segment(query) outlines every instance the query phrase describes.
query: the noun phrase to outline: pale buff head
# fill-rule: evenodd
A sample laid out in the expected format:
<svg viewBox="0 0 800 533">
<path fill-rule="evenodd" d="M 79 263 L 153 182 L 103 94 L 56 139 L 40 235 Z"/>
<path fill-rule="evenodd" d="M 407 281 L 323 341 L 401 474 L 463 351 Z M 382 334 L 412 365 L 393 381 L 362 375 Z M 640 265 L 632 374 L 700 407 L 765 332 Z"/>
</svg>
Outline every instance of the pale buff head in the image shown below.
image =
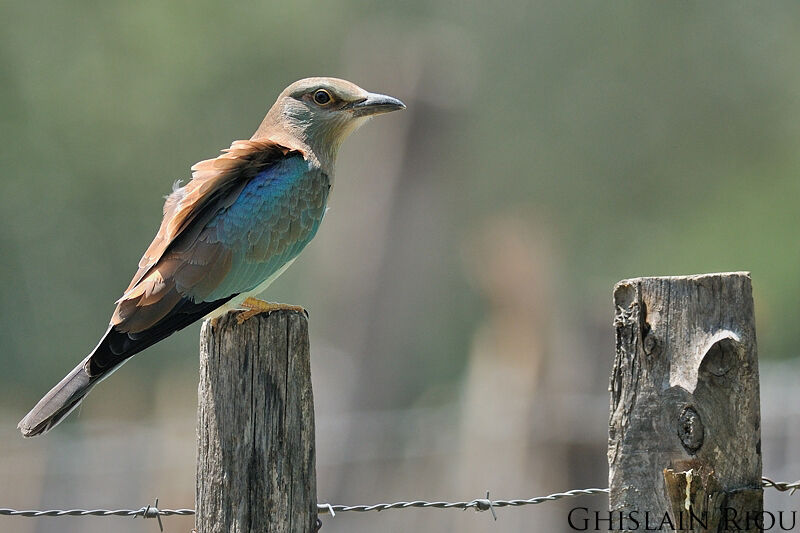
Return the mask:
<svg viewBox="0 0 800 533">
<path fill-rule="evenodd" d="M 344 139 L 373 116 L 405 108 L 401 101 L 390 96 L 369 92 L 350 82 L 338 78 L 315 77 L 300 80 L 292 84 L 281 93 L 252 138 L 257 139 L 269 139 L 309 151 L 312 158 L 316 158 L 323 167 L 331 166 Z"/>
</svg>

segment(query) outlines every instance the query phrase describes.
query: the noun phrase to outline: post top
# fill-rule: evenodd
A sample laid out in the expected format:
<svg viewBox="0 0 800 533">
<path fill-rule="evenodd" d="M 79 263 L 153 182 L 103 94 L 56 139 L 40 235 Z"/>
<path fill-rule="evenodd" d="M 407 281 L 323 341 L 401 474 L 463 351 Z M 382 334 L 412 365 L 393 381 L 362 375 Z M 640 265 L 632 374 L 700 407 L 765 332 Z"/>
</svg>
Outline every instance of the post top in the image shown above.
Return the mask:
<svg viewBox="0 0 800 533">
<path fill-rule="evenodd" d="M 670 281 L 700 281 L 704 279 L 715 278 L 735 278 L 740 277 L 752 280 L 750 271 L 734 271 L 732 272 L 722 272 L 698 274 L 679 276 L 645 276 L 620 280 L 614 288 L 615 292 L 620 286 L 630 285 L 647 280 Z"/>
</svg>

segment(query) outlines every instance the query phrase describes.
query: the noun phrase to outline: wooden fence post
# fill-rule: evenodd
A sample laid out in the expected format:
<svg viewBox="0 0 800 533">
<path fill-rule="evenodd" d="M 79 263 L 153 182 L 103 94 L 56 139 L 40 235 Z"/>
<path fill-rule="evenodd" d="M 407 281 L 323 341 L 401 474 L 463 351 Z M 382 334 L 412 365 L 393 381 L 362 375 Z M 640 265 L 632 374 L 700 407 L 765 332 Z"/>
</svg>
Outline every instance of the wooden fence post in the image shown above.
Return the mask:
<svg viewBox="0 0 800 533">
<path fill-rule="evenodd" d="M 653 529 L 697 531 L 736 530 L 757 532 L 763 506 L 758 366 L 751 282 L 749 273 L 726 273 L 681 277 L 640 278 L 621 281 L 614 289 L 616 352 L 610 387 L 611 403 L 608 449 L 611 517 L 615 528 L 623 530 L 645 530 L 645 519 Z"/>
<path fill-rule="evenodd" d="M 198 391 L 198 443 L 196 493 L 196 527 L 198 533 L 240 533 L 273 532 L 302 533 L 315 531 L 317 522 L 313 401 L 310 373 L 307 319 L 298 313 L 282 311 L 254 316 L 242 324 L 237 324 L 235 311 L 205 322 L 202 327 L 200 350 L 200 381 Z"/>
</svg>

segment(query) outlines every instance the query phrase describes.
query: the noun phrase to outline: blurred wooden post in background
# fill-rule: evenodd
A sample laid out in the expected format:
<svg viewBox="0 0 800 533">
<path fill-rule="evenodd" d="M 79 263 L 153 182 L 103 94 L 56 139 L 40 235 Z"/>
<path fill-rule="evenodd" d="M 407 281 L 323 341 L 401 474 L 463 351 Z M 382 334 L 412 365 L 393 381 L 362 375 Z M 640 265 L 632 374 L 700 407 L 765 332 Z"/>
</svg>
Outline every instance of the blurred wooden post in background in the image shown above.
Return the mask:
<svg viewBox="0 0 800 533">
<path fill-rule="evenodd" d="M 642 278 L 620 281 L 614 289 L 616 353 L 611 382 L 611 409 L 608 450 L 611 518 L 637 510 L 638 528 L 627 520 L 612 527 L 619 529 L 644 529 L 647 511 L 651 527 L 692 531 L 707 531 L 694 517 L 707 521 L 708 530 L 715 531 L 722 521 L 728 521 L 725 530 L 759 531 L 755 516 L 763 507 L 758 367 L 751 282 L 747 272 L 678 277 Z M 675 527 L 663 522 L 665 511 Z"/>
<path fill-rule="evenodd" d="M 276 312 L 269 315 L 256 315 L 240 325 L 236 320 L 237 312 L 231 312 L 203 324 L 200 349 L 200 382 L 198 390 L 198 444 L 196 490 L 196 525 L 198 533 L 312 532 L 317 522 L 313 399 L 310 372 L 307 318 L 295 312 Z"/>
</svg>

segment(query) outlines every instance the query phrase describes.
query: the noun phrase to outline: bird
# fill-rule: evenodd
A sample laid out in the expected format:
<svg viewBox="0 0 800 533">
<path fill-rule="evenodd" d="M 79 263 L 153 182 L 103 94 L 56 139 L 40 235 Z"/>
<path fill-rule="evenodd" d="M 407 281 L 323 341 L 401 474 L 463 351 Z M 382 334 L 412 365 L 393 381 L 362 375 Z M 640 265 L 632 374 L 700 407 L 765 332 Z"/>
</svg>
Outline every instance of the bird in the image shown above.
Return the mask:
<svg viewBox="0 0 800 533">
<path fill-rule="evenodd" d="M 337 78 L 315 77 L 292 82 L 279 96 L 249 140 L 236 140 L 216 158 L 200 161 L 191 167 L 192 177 L 183 187 L 177 181 L 164 203 L 163 218 L 157 234 L 144 253 L 129 285 L 117 302 L 107 330 L 93 350 L 65 378 L 53 387 L 17 425 L 25 438 L 47 433 L 73 411 L 93 388 L 133 356 L 203 317 L 220 315 L 229 310 L 243 310 L 236 319 L 241 322 L 257 314 L 281 309 L 304 311 L 300 306 L 270 303 L 255 298 L 288 268 L 316 233 L 326 211 L 338 152 L 343 140 L 372 117 L 407 107 L 399 99 L 383 94 L 369 92 L 351 82 Z"/>
</svg>

